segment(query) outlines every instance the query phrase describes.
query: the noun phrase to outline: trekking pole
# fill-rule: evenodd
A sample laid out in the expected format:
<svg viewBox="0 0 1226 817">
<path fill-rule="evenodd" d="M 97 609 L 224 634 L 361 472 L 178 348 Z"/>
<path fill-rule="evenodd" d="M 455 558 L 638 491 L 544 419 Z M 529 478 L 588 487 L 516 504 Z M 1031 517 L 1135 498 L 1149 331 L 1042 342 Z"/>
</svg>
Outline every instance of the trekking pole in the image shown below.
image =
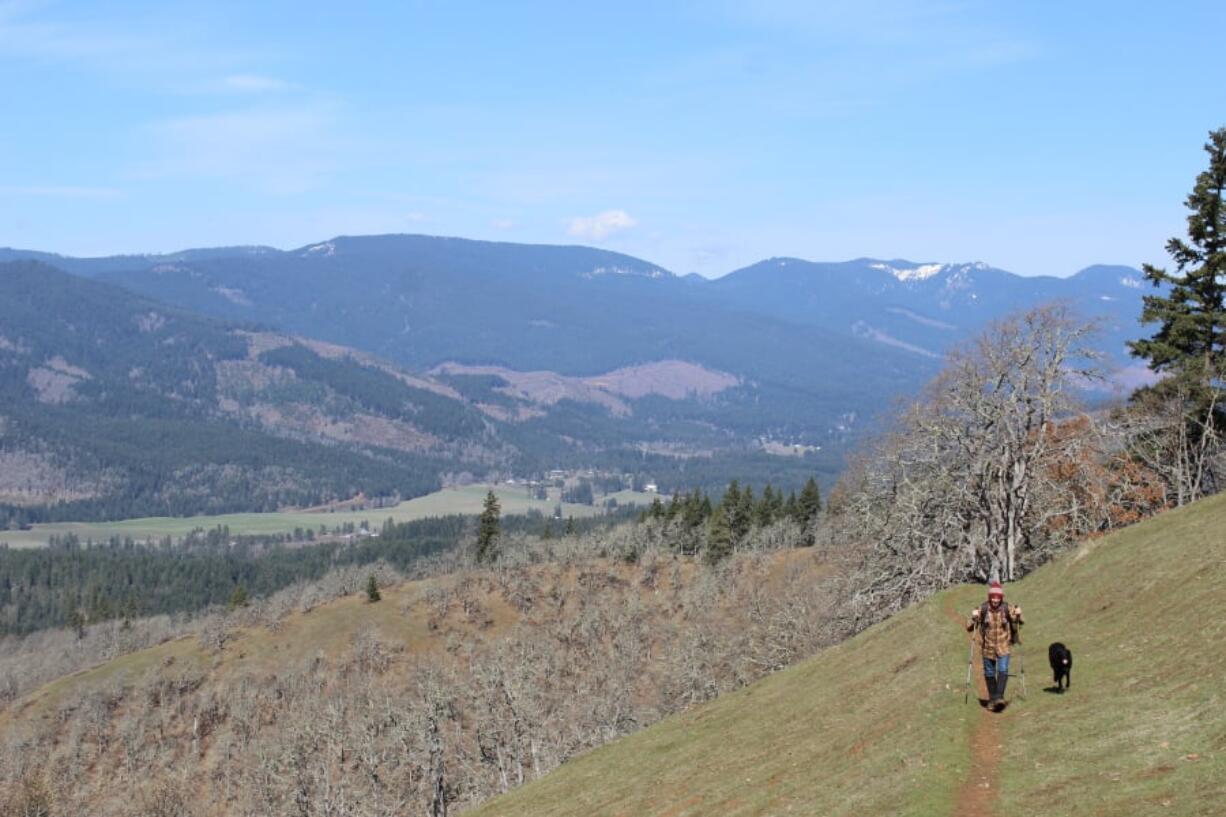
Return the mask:
<svg viewBox="0 0 1226 817">
<path fill-rule="evenodd" d="M 1024 652 L 1019 649 L 1019 663 L 1020 667 L 1022 691 L 1021 698 L 1024 702 L 1026 699 L 1026 678 L 1024 660 Z"/>
<path fill-rule="evenodd" d="M 969 689 L 971 681 L 973 662 L 974 638 L 969 638 L 968 661 L 964 693 L 964 705 L 969 702 Z"/>
<path fill-rule="evenodd" d="M 1025 701 L 1027 696 L 1024 657 L 1024 649 L 1022 640 L 1020 636 L 1020 630 L 1023 625 L 1019 622 L 1017 639 L 1019 667 L 1020 671 L 1021 686 L 1022 690 L 1020 698 Z"/>
</svg>

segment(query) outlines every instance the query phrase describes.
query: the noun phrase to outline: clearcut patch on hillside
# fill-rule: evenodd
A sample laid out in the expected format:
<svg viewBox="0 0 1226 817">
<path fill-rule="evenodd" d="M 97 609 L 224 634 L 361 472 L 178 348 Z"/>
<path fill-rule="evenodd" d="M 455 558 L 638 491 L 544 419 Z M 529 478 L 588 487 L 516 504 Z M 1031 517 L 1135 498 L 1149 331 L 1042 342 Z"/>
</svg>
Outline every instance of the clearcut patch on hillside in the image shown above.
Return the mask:
<svg viewBox="0 0 1226 817">
<path fill-rule="evenodd" d="M 599 405 L 615 416 L 629 416 L 633 410 L 626 401 L 652 396 L 660 396 L 671 400 L 706 399 L 741 384 L 741 379 L 729 373 L 713 370 L 695 363 L 671 359 L 620 368 L 600 375 L 582 377 L 565 375 L 550 371 L 519 371 L 501 366 L 469 365 L 452 362 L 443 363 L 431 370 L 432 375 L 471 376 L 494 376 L 505 383 L 496 390 L 509 397 L 537 405 L 552 406 L 563 400 Z"/>
</svg>

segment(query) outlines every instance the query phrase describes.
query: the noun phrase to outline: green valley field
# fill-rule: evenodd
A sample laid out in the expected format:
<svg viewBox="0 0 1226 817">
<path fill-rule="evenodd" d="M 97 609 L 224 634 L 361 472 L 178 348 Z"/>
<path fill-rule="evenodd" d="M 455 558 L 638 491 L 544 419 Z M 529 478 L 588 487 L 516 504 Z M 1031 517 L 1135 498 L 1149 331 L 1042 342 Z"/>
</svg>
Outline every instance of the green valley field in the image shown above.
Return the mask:
<svg viewBox="0 0 1226 817">
<path fill-rule="evenodd" d="M 356 526 L 365 521 L 375 530 L 388 518 L 401 522 L 458 514 L 479 514 L 488 491 L 492 488 L 499 499 L 503 514 L 512 515 L 538 511 L 549 516 L 559 504 L 556 498 L 544 501 L 528 498 L 525 488 L 514 486 L 469 485 L 464 487 L 448 488 L 389 507 L 338 511 L 297 511 L 266 513 L 242 513 L 185 517 L 151 517 L 99 523 L 82 523 L 74 522 L 39 524 L 26 531 L 0 531 L 0 542 L 15 547 L 36 547 L 46 545 L 51 536 L 74 534 L 82 541 L 104 541 L 116 536 L 140 541 L 155 540 L 167 536 L 178 539 L 196 530 L 227 526 L 233 535 L 289 534 L 296 529 L 317 529 L 324 524 L 331 530 L 348 522 Z M 621 505 L 637 504 L 645 507 L 656 495 L 641 492 L 623 491 L 599 499 L 614 499 Z M 563 516 L 586 517 L 602 513 L 602 507 L 570 503 L 562 503 Z"/>
<path fill-rule="evenodd" d="M 1009 687 L 1010 707 L 998 716 L 981 709 L 975 692 L 963 703 L 968 639 L 960 624 L 983 595 L 982 587 L 960 586 L 878 624 L 857 637 L 765 680 L 582 756 L 552 773 L 471 812 L 482 817 L 547 817 L 551 815 L 652 815 L 722 817 L 757 815 L 1123 815 L 1221 815 L 1226 796 L 1226 657 L 1220 649 L 1226 582 L 1226 496 L 1219 496 L 1086 543 L 1007 589 L 1010 601 L 1022 605 L 1027 619 L 1021 657 L 1028 671 L 1024 701 L 1020 676 Z M 1052 693 L 1045 648 L 1060 639 L 1074 652 L 1073 687 L 1064 695 Z"/>
</svg>

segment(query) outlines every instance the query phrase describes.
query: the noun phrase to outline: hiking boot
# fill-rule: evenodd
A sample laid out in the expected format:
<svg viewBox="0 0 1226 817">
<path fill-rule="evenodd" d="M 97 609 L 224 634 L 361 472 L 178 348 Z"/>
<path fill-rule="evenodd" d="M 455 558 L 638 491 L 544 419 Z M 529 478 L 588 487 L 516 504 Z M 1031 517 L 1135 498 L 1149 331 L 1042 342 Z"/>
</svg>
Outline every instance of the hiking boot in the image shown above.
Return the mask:
<svg viewBox="0 0 1226 817">
<path fill-rule="evenodd" d="M 996 678 L 995 689 L 995 695 L 991 707 L 994 712 L 999 712 L 1004 710 L 1007 705 L 1004 696 L 1009 676 L 998 674 Z"/>
<path fill-rule="evenodd" d="M 996 682 L 996 678 L 985 676 L 985 684 L 988 695 L 988 699 L 987 706 L 991 707 L 997 699 Z"/>
</svg>

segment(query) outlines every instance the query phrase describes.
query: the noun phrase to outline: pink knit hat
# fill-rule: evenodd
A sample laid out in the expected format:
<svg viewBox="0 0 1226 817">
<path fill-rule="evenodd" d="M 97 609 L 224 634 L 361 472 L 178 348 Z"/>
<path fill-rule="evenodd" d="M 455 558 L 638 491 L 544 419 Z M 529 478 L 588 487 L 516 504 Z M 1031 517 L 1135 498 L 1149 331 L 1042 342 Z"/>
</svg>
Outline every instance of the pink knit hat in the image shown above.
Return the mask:
<svg viewBox="0 0 1226 817">
<path fill-rule="evenodd" d="M 988 594 L 989 598 L 995 597 L 999 597 L 1003 599 L 1004 593 L 1001 585 L 999 581 L 992 581 L 989 586 L 989 590 Z"/>
</svg>

